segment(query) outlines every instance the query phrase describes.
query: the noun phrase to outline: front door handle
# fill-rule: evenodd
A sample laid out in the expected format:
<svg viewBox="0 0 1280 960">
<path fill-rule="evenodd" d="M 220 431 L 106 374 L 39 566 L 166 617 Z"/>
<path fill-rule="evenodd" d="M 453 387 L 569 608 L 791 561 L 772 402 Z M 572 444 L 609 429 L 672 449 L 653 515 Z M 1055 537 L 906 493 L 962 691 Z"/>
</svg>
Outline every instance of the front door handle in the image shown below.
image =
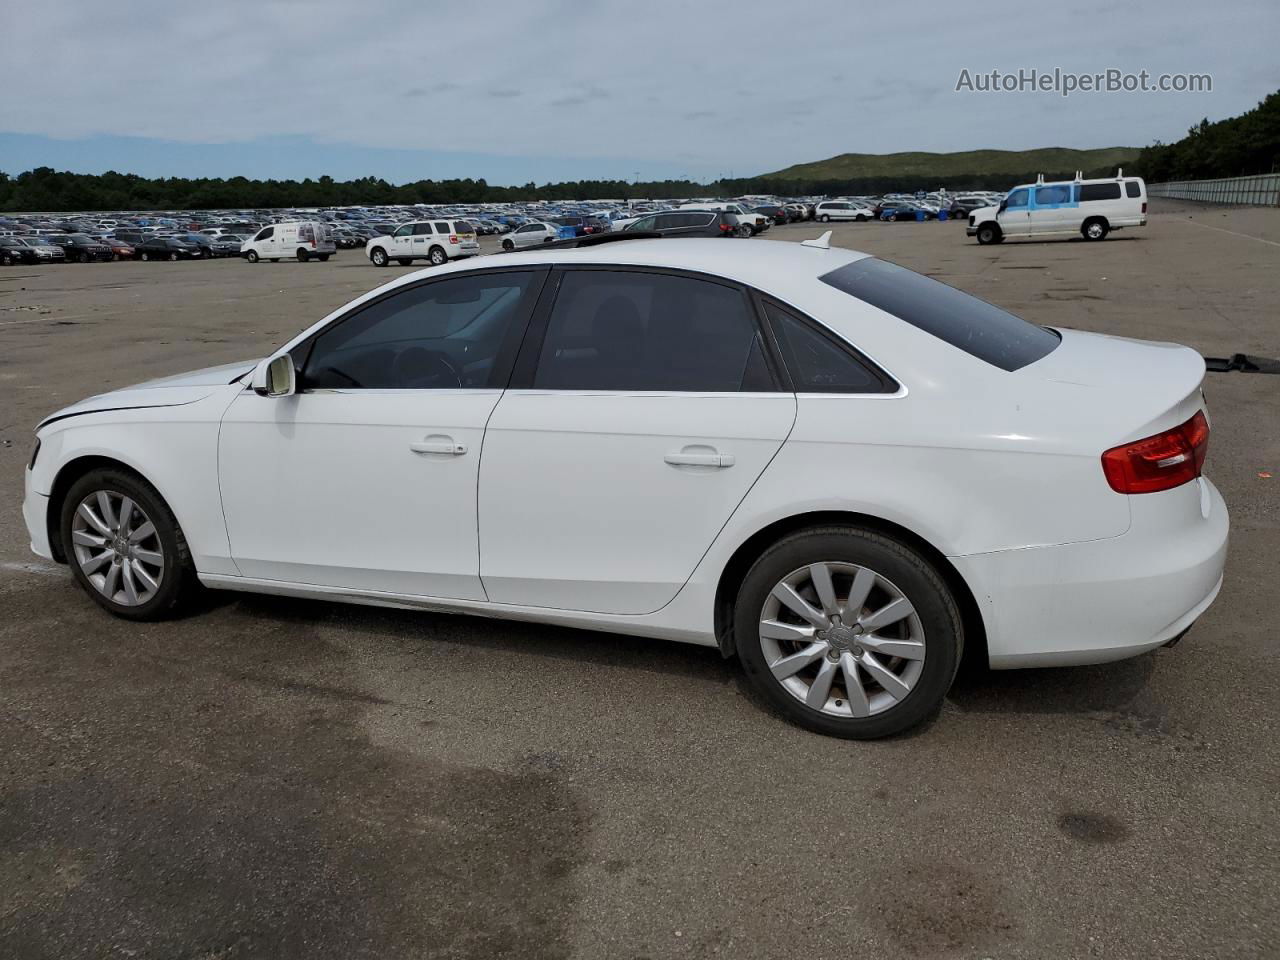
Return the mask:
<svg viewBox="0 0 1280 960">
<path fill-rule="evenodd" d="M 681 451 L 669 453 L 664 457 L 666 463 L 678 466 L 701 466 L 722 468 L 731 467 L 735 462 L 734 456 L 730 454 L 708 453 L 694 453 Z"/>
<path fill-rule="evenodd" d="M 457 456 L 465 455 L 467 451 L 467 444 L 455 442 L 451 437 L 440 437 L 436 436 L 422 441 L 409 443 L 409 448 L 412 452 L 420 454 L 439 454 Z"/>
</svg>

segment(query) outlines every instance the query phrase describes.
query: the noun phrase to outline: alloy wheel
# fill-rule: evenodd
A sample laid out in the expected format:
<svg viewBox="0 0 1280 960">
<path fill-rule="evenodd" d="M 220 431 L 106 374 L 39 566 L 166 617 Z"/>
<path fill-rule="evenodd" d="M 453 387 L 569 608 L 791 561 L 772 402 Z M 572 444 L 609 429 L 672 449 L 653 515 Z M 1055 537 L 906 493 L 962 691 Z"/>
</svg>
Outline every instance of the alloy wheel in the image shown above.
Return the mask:
<svg viewBox="0 0 1280 960">
<path fill-rule="evenodd" d="M 81 501 L 72 520 L 71 535 L 75 559 L 84 575 L 100 594 L 115 603 L 125 606 L 139 606 L 151 600 L 159 589 L 164 575 L 164 552 L 156 527 L 138 503 L 124 493 L 100 489 Z"/>
<path fill-rule="evenodd" d="M 893 582 L 871 569 L 846 562 L 811 563 L 790 573 L 773 587 L 763 606 L 759 622 L 759 642 L 767 666 L 777 683 L 799 702 L 825 715 L 838 718 L 869 717 L 891 709 L 908 696 L 922 675 L 926 653 L 924 629 L 913 604 Z"/>
</svg>

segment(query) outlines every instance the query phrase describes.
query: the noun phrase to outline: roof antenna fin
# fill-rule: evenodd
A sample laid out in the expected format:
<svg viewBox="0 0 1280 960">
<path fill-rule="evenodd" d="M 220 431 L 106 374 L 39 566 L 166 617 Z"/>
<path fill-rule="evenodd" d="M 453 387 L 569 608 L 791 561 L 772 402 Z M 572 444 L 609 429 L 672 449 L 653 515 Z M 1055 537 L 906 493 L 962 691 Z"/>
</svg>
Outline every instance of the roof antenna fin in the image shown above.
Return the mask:
<svg viewBox="0 0 1280 960">
<path fill-rule="evenodd" d="M 830 241 L 833 231 L 827 229 L 820 237 L 802 241 L 801 245 L 821 249 L 830 249 Z"/>
</svg>

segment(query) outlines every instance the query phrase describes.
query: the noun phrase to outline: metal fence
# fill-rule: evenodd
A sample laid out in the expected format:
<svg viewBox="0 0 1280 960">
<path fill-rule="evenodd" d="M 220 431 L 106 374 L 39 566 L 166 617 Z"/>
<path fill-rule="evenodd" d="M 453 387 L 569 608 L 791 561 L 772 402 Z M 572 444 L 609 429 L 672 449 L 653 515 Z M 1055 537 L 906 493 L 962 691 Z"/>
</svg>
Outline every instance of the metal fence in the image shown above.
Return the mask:
<svg viewBox="0 0 1280 960">
<path fill-rule="evenodd" d="M 1183 181 L 1147 184 L 1148 196 L 1170 198 L 1212 203 L 1269 206 L 1280 206 L 1280 174 L 1269 174 L 1210 180 Z"/>
</svg>

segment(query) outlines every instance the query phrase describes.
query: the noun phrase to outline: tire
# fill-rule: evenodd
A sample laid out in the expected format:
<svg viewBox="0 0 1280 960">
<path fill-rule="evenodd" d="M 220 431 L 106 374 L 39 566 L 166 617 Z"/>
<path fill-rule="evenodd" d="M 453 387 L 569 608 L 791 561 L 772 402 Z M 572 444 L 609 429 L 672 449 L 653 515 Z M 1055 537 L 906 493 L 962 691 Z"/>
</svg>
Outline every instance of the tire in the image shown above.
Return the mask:
<svg viewBox="0 0 1280 960">
<path fill-rule="evenodd" d="M 889 222 L 895 222 L 898 220 L 898 216 L 895 212 L 888 217 Z"/>
<path fill-rule="evenodd" d="M 995 226 L 988 223 L 979 227 L 976 233 L 977 242 L 981 245 L 985 245 L 997 243 L 1002 240 L 1002 232 Z"/>
<path fill-rule="evenodd" d="M 909 730 L 938 712 L 955 676 L 963 649 L 963 630 L 957 602 L 936 568 L 900 541 L 853 525 L 807 528 L 785 537 L 766 550 L 746 574 L 736 598 L 733 623 L 738 653 L 751 684 L 782 714 L 804 728 L 827 735 L 851 739 L 876 739 Z M 865 577 L 864 595 L 858 602 L 858 621 L 850 626 L 847 612 L 839 623 L 825 616 L 810 570 L 828 570 L 833 588 L 829 604 L 838 612 Z M 787 582 L 823 626 L 823 639 L 773 592 Z M 862 633 L 860 623 L 906 599 L 909 612 Z M 858 679 L 862 695 L 857 709 L 850 704 L 847 669 Z M 799 668 L 780 678 L 774 674 L 779 660 L 806 651 L 791 662 Z M 774 625 L 775 636 L 762 636 L 762 618 Z M 803 696 L 823 696 L 821 707 L 810 707 Z M 814 643 L 826 644 L 814 657 Z M 889 645 L 906 656 L 887 652 Z M 792 632 L 797 639 L 777 639 Z M 792 622 L 803 629 L 787 629 Z"/>
<path fill-rule="evenodd" d="M 299 263 L 305 263 L 308 261 L 309 257 L 308 251 L 300 247 L 296 252 L 296 258 Z"/>
<path fill-rule="evenodd" d="M 448 263 L 448 256 L 444 249 L 438 246 L 432 246 L 429 252 L 428 258 L 430 263 L 434 266 L 440 266 Z"/>
<path fill-rule="evenodd" d="M 273 263 L 278 263 L 280 262 L 280 258 L 269 258 L 270 262 Z"/>
<path fill-rule="evenodd" d="M 826 223 L 830 222 L 830 215 L 824 214 L 818 218 L 821 223 Z"/>
<path fill-rule="evenodd" d="M 380 247 L 375 247 L 369 254 L 370 259 L 375 266 L 380 267 L 387 267 L 389 264 L 389 258 L 384 250 Z"/>
<path fill-rule="evenodd" d="M 148 252 L 143 252 L 139 258 L 143 261 L 149 261 L 150 257 Z"/>
<path fill-rule="evenodd" d="M 252 264 L 256 264 L 260 259 L 258 254 L 255 250 L 250 250 L 245 255 L 245 259 Z"/>
<path fill-rule="evenodd" d="M 330 255 L 328 254 L 320 254 L 317 259 L 323 262 L 328 262 Z"/>
<path fill-rule="evenodd" d="M 753 233 L 750 226 L 746 224 L 739 224 L 735 234 L 739 238 L 746 239 L 752 237 Z"/>
<path fill-rule="evenodd" d="M 72 485 L 62 506 L 59 528 L 64 550 L 74 578 L 96 603 L 115 616 L 136 621 L 153 621 L 173 616 L 188 602 L 199 584 L 185 537 L 172 511 L 151 485 L 137 475 L 122 469 L 108 468 L 91 471 Z M 102 522 L 125 519 L 119 516 L 106 518 L 99 493 L 109 496 L 108 503 L 118 515 L 126 497 L 133 505 L 128 511 L 132 523 L 114 529 L 125 531 L 123 536 L 99 534 Z M 96 553 L 97 545 L 76 542 L 78 526 L 80 539 L 100 541 L 105 554 L 110 554 L 106 564 L 86 573 L 85 563 L 100 562 L 104 554 Z M 97 523 L 88 520 L 78 508 L 88 500 Z M 117 541 L 127 552 L 123 559 L 110 546 Z M 107 596 L 111 571 L 115 570 L 113 596 Z M 139 603 L 130 602 L 128 592 L 130 584 Z M 142 574 L 151 579 L 152 591 Z M 114 524 L 107 522 L 106 529 L 109 533 Z M 104 583 L 94 582 L 100 574 Z"/>
<path fill-rule="evenodd" d="M 77 262 L 82 264 L 86 264 L 90 262 L 90 257 L 88 253 L 81 251 L 77 256 Z"/>
<path fill-rule="evenodd" d="M 504 239 L 501 245 L 504 251 L 510 252 L 515 249 L 513 241 L 509 239 Z"/>
<path fill-rule="evenodd" d="M 1085 240 L 1090 241 L 1099 241 L 1105 239 L 1109 231 L 1109 226 L 1106 220 L 1099 218 L 1091 218 L 1082 225 L 1081 233 Z"/>
<path fill-rule="evenodd" d="M 867 218 L 865 215 L 858 215 L 855 217 L 855 221 L 860 223 L 862 222 L 866 222 Z"/>
<path fill-rule="evenodd" d="M 13 262 L 12 258 L 9 254 L 0 255 L 0 264 L 7 266 L 11 266 Z"/>
<path fill-rule="evenodd" d="M 412 258 L 397 258 L 397 261 L 400 266 L 412 266 Z"/>
<path fill-rule="evenodd" d="M 175 262 L 180 258 L 176 252 L 171 252 L 168 257 L 169 262 Z"/>
</svg>

